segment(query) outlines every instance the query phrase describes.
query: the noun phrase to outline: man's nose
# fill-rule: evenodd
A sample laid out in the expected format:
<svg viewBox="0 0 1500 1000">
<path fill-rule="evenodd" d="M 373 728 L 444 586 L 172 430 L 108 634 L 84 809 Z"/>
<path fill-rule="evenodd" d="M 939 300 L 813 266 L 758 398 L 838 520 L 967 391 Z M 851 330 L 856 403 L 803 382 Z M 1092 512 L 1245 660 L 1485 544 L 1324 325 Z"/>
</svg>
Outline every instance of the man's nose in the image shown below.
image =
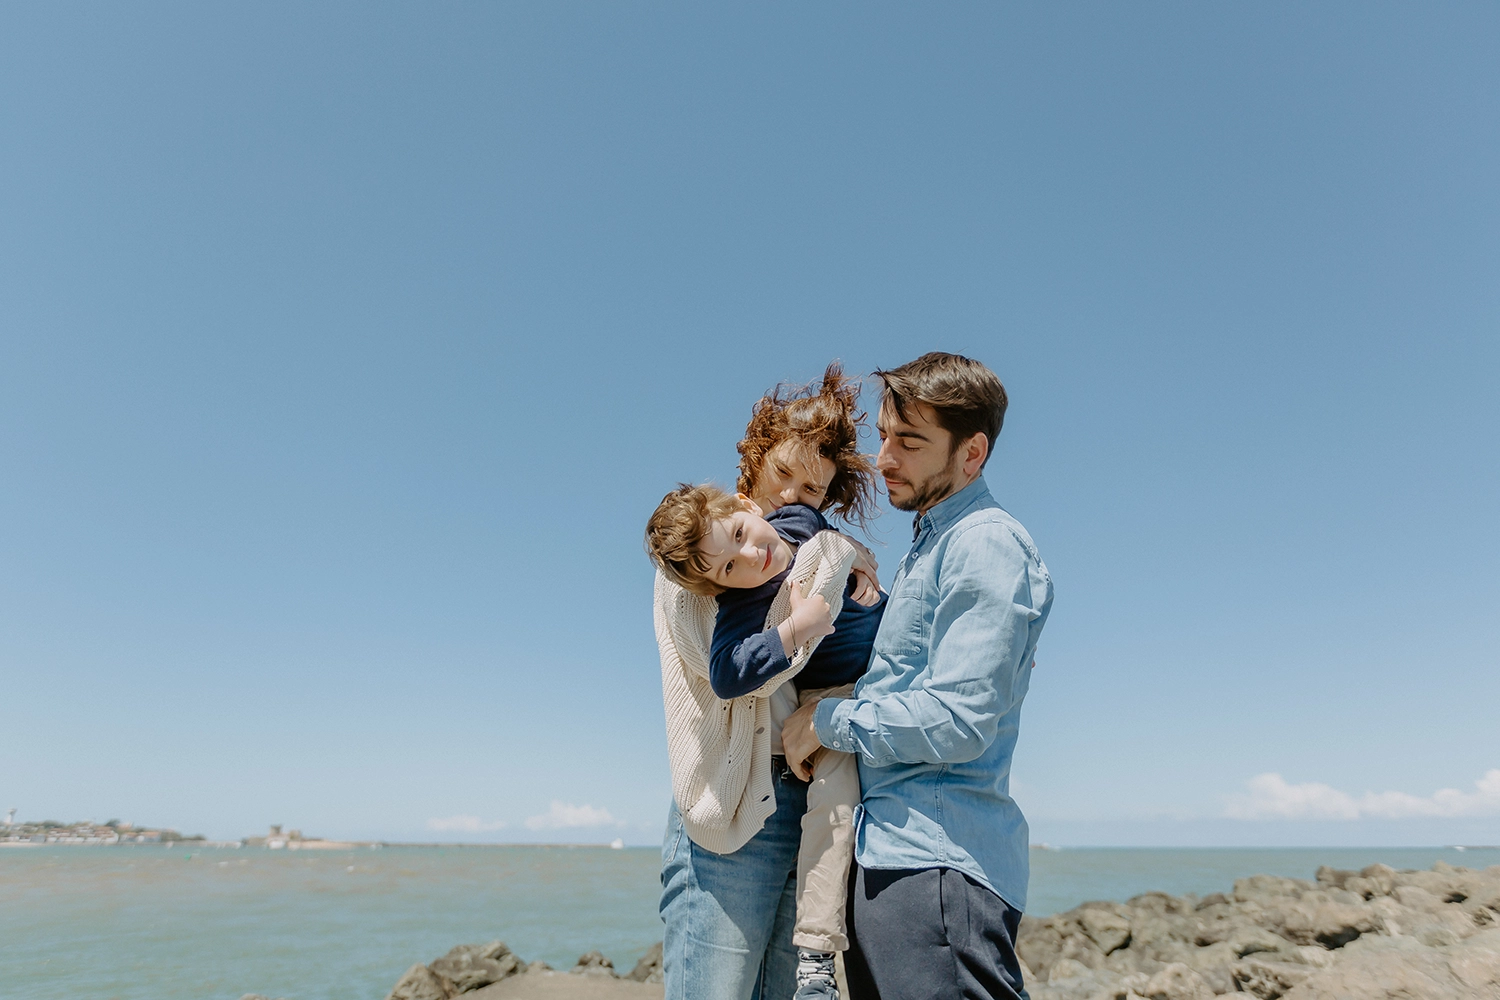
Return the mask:
<svg viewBox="0 0 1500 1000">
<path fill-rule="evenodd" d="M 890 453 L 886 444 L 882 443 L 878 451 L 876 459 L 876 467 L 877 471 L 893 470 L 897 464 L 893 457 Z"/>
</svg>

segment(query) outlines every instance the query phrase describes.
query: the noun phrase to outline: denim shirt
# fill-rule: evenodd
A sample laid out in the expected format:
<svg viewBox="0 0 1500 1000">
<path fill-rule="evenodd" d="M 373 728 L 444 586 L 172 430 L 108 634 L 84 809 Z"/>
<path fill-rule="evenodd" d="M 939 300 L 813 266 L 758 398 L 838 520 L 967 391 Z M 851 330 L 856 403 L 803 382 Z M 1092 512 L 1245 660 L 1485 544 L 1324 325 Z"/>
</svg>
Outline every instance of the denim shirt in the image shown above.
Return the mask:
<svg viewBox="0 0 1500 1000">
<path fill-rule="evenodd" d="M 885 614 L 875 639 L 870 667 L 849 699 L 825 699 L 813 715 L 816 733 L 823 746 L 858 755 L 863 798 L 856 814 L 856 858 L 866 869 L 954 868 L 981 882 L 1016 909 L 1024 909 L 1029 872 L 1027 823 L 1009 793 L 1009 773 L 1035 649 L 1054 597 L 1051 578 L 1026 530 L 996 503 L 982 477 L 916 519 L 914 544 L 895 573 Z"/>
</svg>

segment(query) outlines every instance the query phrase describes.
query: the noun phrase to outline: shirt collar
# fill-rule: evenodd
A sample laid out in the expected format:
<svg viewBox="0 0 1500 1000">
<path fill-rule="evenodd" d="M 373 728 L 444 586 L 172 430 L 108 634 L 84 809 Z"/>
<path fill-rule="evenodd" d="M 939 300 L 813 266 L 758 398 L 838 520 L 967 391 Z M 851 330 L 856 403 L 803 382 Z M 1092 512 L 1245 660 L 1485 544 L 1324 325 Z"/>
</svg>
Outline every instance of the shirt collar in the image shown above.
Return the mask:
<svg viewBox="0 0 1500 1000">
<path fill-rule="evenodd" d="M 936 504 L 923 515 L 915 516 L 913 522 L 913 541 L 919 536 L 925 526 L 937 534 L 949 528 L 983 501 L 991 497 L 982 473 L 974 482 Z"/>
</svg>

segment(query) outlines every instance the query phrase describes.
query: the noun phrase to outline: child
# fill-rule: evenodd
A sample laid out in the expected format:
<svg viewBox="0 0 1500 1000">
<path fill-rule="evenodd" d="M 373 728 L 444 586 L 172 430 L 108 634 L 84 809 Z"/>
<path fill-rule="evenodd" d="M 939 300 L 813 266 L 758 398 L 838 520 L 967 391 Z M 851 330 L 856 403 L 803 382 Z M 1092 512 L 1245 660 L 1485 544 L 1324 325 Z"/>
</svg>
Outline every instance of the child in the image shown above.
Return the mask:
<svg viewBox="0 0 1500 1000">
<path fill-rule="evenodd" d="M 832 530 L 820 512 L 802 503 L 786 503 L 761 516 L 765 504 L 709 486 L 681 486 L 663 499 L 647 526 L 647 550 L 665 576 L 689 592 L 718 598 L 709 650 L 708 677 L 714 695 L 726 702 L 760 693 L 791 678 L 802 703 L 828 695 L 845 697 L 866 667 L 886 598 L 876 590 L 870 607 L 853 599 L 867 584 L 850 574 L 858 555 L 850 541 Z M 846 879 L 853 849 L 852 815 L 859 798 L 858 774 L 853 756 L 825 751 L 815 762 L 797 867 L 797 918 L 792 942 L 798 947 L 797 1000 L 836 997 L 832 953 L 848 948 L 843 921 Z"/>
</svg>

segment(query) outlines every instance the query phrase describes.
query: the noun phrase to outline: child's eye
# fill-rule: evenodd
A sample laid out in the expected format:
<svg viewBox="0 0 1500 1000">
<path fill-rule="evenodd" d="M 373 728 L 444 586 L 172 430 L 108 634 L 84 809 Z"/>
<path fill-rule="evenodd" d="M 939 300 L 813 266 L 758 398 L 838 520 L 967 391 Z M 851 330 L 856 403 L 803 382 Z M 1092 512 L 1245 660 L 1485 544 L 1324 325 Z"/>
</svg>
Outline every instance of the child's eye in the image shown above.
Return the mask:
<svg viewBox="0 0 1500 1000">
<path fill-rule="evenodd" d="M 734 537 L 736 542 L 742 541 L 743 535 L 743 528 L 737 529 Z"/>
<path fill-rule="evenodd" d="M 731 561 L 725 565 L 724 570 L 724 575 L 727 576 L 731 574 L 733 569 L 734 565 L 733 561 Z"/>
</svg>

